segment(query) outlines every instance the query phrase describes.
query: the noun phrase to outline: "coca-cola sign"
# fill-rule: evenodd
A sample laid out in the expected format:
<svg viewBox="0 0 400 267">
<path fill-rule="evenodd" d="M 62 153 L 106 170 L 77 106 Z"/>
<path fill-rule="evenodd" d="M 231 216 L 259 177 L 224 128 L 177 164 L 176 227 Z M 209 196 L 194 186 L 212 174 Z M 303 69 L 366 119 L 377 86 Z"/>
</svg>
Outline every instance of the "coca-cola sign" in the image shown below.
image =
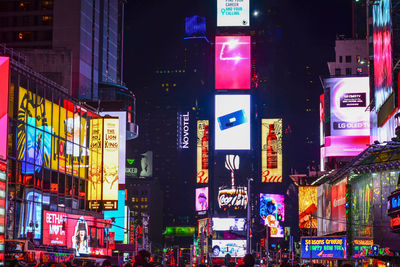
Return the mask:
<svg viewBox="0 0 400 267">
<path fill-rule="evenodd" d="M 238 186 L 238 187 L 229 188 L 221 187 L 219 188 L 218 197 L 218 202 L 219 208 L 226 210 L 229 209 L 245 209 L 247 206 L 248 197 L 247 192 L 247 187 L 242 186 Z"/>
</svg>

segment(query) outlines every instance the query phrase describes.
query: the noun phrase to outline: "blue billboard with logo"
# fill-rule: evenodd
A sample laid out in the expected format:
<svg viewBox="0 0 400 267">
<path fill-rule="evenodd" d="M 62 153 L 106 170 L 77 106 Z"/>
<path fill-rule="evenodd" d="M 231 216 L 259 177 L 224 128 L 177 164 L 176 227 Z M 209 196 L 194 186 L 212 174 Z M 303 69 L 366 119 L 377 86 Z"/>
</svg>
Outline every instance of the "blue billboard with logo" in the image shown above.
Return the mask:
<svg viewBox="0 0 400 267">
<path fill-rule="evenodd" d="M 346 237 L 327 237 L 325 238 L 302 238 L 301 241 L 302 258 L 305 259 L 309 258 L 316 259 L 346 259 Z"/>
</svg>

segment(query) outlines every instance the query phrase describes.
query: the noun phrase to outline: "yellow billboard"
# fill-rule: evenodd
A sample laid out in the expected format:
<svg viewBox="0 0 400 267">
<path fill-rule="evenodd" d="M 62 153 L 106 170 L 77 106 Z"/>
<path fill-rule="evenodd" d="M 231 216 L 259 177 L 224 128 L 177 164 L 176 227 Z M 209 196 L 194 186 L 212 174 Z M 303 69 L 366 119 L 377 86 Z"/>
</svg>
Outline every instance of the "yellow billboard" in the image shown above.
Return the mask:
<svg viewBox="0 0 400 267">
<path fill-rule="evenodd" d="M 298 195 L 299 203 L 299 228 L 317 228 L 317 186 L 299 186 L 299 197 Z"/>
<path fill-rule="evenodd" d="M 262 119 L 261 130 L 261 143 L 262 147 L 261 152 L 261 158 L 262 162 L 261 166 L 262 170 L 262 182 L 271 183 L 278 183 L 282 182 L 282 118 L 276 118 L 274 119 Z"/>
<path fill-rule="evenodd" d="M 208 177 L 209 171 L 208 173 L 209 167 L 208 169 L 209 161 L 209 120 L 198 120 L 197 123 L 197 148 L 196 146 L 197 152 L 197 183 L 208 183 Z"/>
<path fill-rule="evenodd" d="M 92 118 L 90 121 L 89 149 L 89 164 L 88 187 L 88 195 L 89 209 L 94 209 L 96 210 L 100 208 L 102 197 L 102 164 L 103 156 L 102 152 L 103 148 L 103 118 Z"/>
<path fill-rule="evenodd" d="M 103 153 L 103 185 L 102 183 L 103 191 L 103 206 L 105 210 L 116 210 L 118 203 L 118 190 L 119 182 L 118 172 L 119 166 L 119 118 L 104 118 Z"/>
</svg>

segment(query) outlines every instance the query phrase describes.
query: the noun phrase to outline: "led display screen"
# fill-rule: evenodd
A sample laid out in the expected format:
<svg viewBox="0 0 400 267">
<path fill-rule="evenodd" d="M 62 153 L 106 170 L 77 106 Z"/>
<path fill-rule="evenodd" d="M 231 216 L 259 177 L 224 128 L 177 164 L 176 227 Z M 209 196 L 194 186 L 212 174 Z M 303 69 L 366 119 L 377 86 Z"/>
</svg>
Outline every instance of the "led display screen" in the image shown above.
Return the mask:
<svg viewBox="0 0 400 267">
<path fill-rule="evenodd" d="M 284 196 L 279 194 L 268 194 L 260 193 L 260 215 L 266 226 L 270 227 L 270 237 L 284 238 L 284 231 L 282 223 L 285 219 L 285 211 Z"/>
<path fill-rule="evenodd" d="M 209 166 L 208 168 L 209 160 L 209 120 L 198 120 L 197 123 L 197 145 L 196 149 L 197 155 L 197 183 L 208 183 L 208 172 Z"/>
<path fill-rule="evenodd" d="M 250 95 L 215 95 L 215 150 L 250 150 L 250 127 L 251 123 L 250 110 Z"/>
<path fill-rule="evenodd" d="M 201 188 L 196 188 L 195 195 L 195 210 L 198 212 L 202 211 L 206 211 L 208 210 L 209 200 L 208 187 L 205 187 Z"/>
<path fill-rule="evenodd" d="M 0 57 L 0 97 L 1 101 L 0 108 L 0 160 L 7 160 L 7 139 L 8 131 L 7 133 L 8 121 L 8 104 L 9 82 L 9 57 Z"/>
<path fill-rule="evenodd" d="M 250 26 L 249 15 L 249 0 L 242 0 L 234 2 L 230 0 L 217 0 L 217 27 L 226 26 Z"/>
<path fill-rule="evenodd" d="M 332 201 L 331 200 L 332 208 L 332 222 L 331 226 L 332 228 L 332 232 L 339 232 L 346 231 L 346 210 L 345 206 L 346 200 L 346 191 L 347 179 L 344 179 L 336 184 L 332 185 L 331 189 Z"/>
<path fill-rule="evenodd" d="M 376 110 L 378 111 L 393 91 L 392 62 L 391 34 L 392 29 L 391 14 L 391 0 L 382 0 L 371 6 L 373 9 L 373 40 L 374 70 L 375 96 L 375 100 Z"/>
<path fill-rule="evenodd" d="M 102 198 L 101 196 L 102 192 L 102 165 L 103 153 L 102 149 L 103 145 L 103 122 L 102 118 L 95 118 L 90 120 L 89 149 L 90 147 L 89 162 L 88 189 L 88 196 L 89 208 L 95 210 L 99 209 L 101 204 Z"/>
<path fill-rule="evenodd" d="M 212 250 L 211 257 L 225 257 L 225 255 L 230 254 L 232 258 L 233 257 L 239 257 L 241 258 L 245 256 L 246 250 L 246 240 L 212 240 Z"/>
<path fill-rule="evenodd" d="M 139 178 L 145 178 L 152 177 L 153 175 L 152 170 L 153 172 L 153 153 L 152 151 L 148 151 L 142 154 L 141 153 L 140 166 Z"/>
<path fill-rule="evenodd" d="M 215 231 L 244 231 L 245 229 L 246 218 L 212 218 L 212 229 Z"/>
<path fill-rule="evenodd" d="M 241 210 L 246 208 L 248 202 L 247 187 L 241 186 L 236 186 L 231 188 L 227 187 L 220 187 L 218 191 L 218 206 L 219 208 L 224 210 L 225 211 L 229 209 L 236 210 Z"/>
<path fill-rule="evenodd" d="M 77 215 L 50 211 L 45 210 L 43 213 L 43 245 L 63 246 L 74 249 L 77 256 L 86 256 L 99 254 L 105 256 L 111 254 L 111 251 L 108 252 L 91 247 L 91 243 L 97 241 L 93 238 L 96 238 L 100 245 L 104 243 L 104 228 L 110 227 L 111 221 L 88 216 Z M 65 222 L 65 230 L 63 230 L 63 222 Z"/>
<path fill-rule="evenodd" d="M 166 229 L 164 233 L 162 234 L 169 236 L 179 236 L 184 237 L 184 236 L 188 237 L 193 237 L 195 233 L 195 227 L 166 227 Z"/>
<path fill-rule="evenodd" d="M 250 61 L 251 63 L 250 49 L 251 45 L 250 40 L 250 36 L 216 36 L 215 47 L 215 89 L 250 89 L 251 83 L 251 68 Z"/>
<path fill-rule="evenodd" d="M 113 227 L 108 231 L 116 233 L 114 237 L 115 241 L 124 241 L 124 237 L 125 219 L 126 219 L 125 214 L 125 190 L 119 190 L 118 195 L 118 209 L 116 210 L 108 210 L 104 211 L 104 218 L 110 220 L 114 217 L 115 219 L 114 225 L 117 227 Z"/>
<path fill-rule="evenodd" d="M 331 108 L 330 129 L 331 135 L 325 137 L 325 157 L 342 156 L 355 156 L 365 149 L 366 145 L 370 143 L 370 112 L 367 108 L 370 102 L 369 91 L 369 77 L 350 77 L 348 78 L 330 78 L 324 80 L 326 88 L 330 88 L 330 100 Z"/>
<path fill-rule="evenodd" d="M 262 171 L 262 182 L 282 182 L 282 119 L 262 119 L 261 132 L 261 143 L 262 147 L 261 151 Z"/>
<path fill-rule="evenodd" d="M 312 259 L 346 259 L 346 237 L 328 237 L 324 238 L 301 238 L 301 258 L 308 258 L 312 257 Z"/>
<path fill-rule="evenodd" d="M 318 187 L 314 186 L 299 186 L 299 198 L 298 196 L 299 202 L 299 228 L 317 228 L 317 191 Z"/>
</svg>

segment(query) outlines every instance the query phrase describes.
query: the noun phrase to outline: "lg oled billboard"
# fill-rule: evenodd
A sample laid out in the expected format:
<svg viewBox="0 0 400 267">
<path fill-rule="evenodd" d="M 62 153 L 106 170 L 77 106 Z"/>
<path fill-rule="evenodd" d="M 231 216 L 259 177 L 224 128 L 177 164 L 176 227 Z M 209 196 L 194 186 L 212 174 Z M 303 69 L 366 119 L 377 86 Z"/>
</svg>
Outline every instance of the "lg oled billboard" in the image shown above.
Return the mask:
<svg viewBox="0 0 400 267">
<path fill-rule="evenodd" d="M 7 160 L 7 151 L 8 121 L 8 103 L 9 81 L 9 57 L 0 57 L 0 102 L 1 100 L 0 109 L 0 160 Z"/>
<path fill-rule="evenodd" d="M 250 112 L 250 95 L 215 95 L 215 150 L 250 150 L 250 127 L 251 123 Z"/>
<path fill-rule="evenodd" d="M 370 112 L 367 108 L 370 102 L 369 85 L 369 77 L 350 77 L 348 78 L 330 78 L 324 80 L 325 86 L 330 92 L 331 115 L 330 122 L 330 136 L 325 136 L 325 157 L 342 156 L 355 156 L 362 152 L 370 142 Z"/>
<path fill-rule="evenodd" d="M 198 212 L 206 211 L 208 210 L 209 200 L 208 187 L 204 187 L 202 188 L 196 188 L 195 193 L 195 210 Z"/>
<path fill-rule="evenodd" d="M 208 168 L 209 160 L 209 120 L 198 120 L 197 123 L 197 149 L 196 147 L 197 153 L 197 183 L 208 183 L 208 175 L 209 166 Z"/>
<path fill-rule="evenodd" d="M 261 152 L 262 178 L 262 182 L 282 182 L 282 119 L 262 119 L 261 132 L 261 143 L 262 147 Z"/>
<path fill-rule="evenodd" d="M 216 36 L 215 47 L 215 89 L 250 89 L 251 81 L 251 55 L 250 51 L 251 44 L 251 40 L 250 36 Z"/>
<path fill-rule="evenodd" d="M 241 0 L 237 1 L 227 0 L 217 0 L 217 27 L 224 26 L 250 26 L 249 17 L 249 0 Z"/>
</svg>

